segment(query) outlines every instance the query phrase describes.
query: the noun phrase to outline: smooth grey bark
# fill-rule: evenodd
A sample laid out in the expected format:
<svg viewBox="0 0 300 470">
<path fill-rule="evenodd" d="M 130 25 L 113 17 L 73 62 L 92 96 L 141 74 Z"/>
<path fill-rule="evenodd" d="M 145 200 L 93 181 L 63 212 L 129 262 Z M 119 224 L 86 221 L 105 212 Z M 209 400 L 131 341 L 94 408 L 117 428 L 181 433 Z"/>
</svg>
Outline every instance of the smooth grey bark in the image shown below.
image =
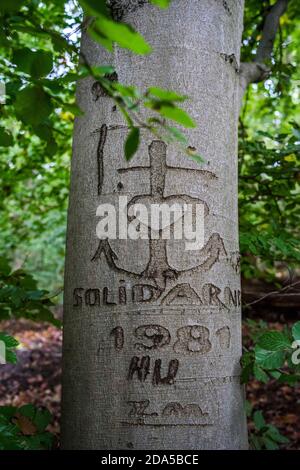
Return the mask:
<svg viewBox="0 0 300 470">
<path fill-rule="evenodd" d="M 167 145 L 145 131 L 138 153 L 128 165 L 124 160 L 123 145 L 128 129 L 109 98 L 98 92 L 92 79 L 85 79 L 78 84 L 77 96 L 79 105 L 86 113 L 75 122 L 66 256 L 63 363 L 63 412 L 62 425 L 63 449 L 247 449 L 246 421 L 243 406 L 243 389 L 240 384 L 241 330 L 237 198 L 237 137 L 240 39 L 242 30 L 243 0 L 174 0 L 168 10 L 160 10 L 146 3 L 133 9 L 133 2 L 117 2 L 118 14 L 140 31 L 154 47 L 151 56 L 135 56 L 127 51 L 116 48 L 112 57 L 84 35 L 82 41 L 82 51 L 90 64 L 114 63 L 120 83 L 135 84 L 141 88 L 157 86 L 175 90 L 191 97 L 186 108 L 197 123 L 197 128 L 187 131 L 189 142 L 207 160 L 201 167 L 189 159 L 174 144 Z M 108 240 L 99 242 L 96 235 L 96 208 L 101 203 L 112 202 L 117 208 L 120 195 L 127 195 L 129 203 L 143 201 L 150 202 L 203 201 L 205 205 L 205 246 L 199 251 L 185 251 L 184 241 L 140 240 Z"/>
</svg>

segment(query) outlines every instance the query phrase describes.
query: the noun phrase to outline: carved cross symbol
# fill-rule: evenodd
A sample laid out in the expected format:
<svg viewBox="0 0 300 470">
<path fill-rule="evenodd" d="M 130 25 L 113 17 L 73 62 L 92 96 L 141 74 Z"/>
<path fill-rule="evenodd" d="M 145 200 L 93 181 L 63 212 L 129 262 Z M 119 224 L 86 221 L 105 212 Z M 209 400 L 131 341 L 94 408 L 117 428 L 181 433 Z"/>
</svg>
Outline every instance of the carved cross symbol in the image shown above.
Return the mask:
<svg viewBox="0 0 300 470">
<path fill-rule="evenodd" d="M 155 140 L 150 144 L 148 149 L 150 161 L 150 167 L 133 167 L 126 169 L 119 169 L 118 172 L 142 170 L 149 169 L 150 173 L 150 194 L 133 197 L 128 205 L 128 209 L 135 204 L 141 203 L 147 206 L 154 204 L 159 204 L 167 203 L 172 204 L 176 202 L 182 205 L 185 203 L 193 204 L 198 202 L 204 204 L 206 214 L 208 211 L 207 205 L 203 203 L 200 199 L 185 195 L 177 194 L 179 195 L 164 196 L 165 186 L 167 171 L 174 168 L 168 166 L 166 160 L 167 152 L 167 146 L 163 141 Z M 147 266 L 144 272 L 142 273 L 145 278 L 154 280 L 159 288 L 164 289 L 167 279 L 176 279 L 178 272 L 169 265 L 167 255 L 167 240 L 162 238 L 162 230 L 159 230 L 159 239 L 151 237 L 151 229 L 149 226 L 149 240 L 150 258 Z M 185 169 L 182 171 L 204 171 L 202 170 L 189 170 Z M 180 172 L 180 169 L 175 170 Z"/>
</svg>

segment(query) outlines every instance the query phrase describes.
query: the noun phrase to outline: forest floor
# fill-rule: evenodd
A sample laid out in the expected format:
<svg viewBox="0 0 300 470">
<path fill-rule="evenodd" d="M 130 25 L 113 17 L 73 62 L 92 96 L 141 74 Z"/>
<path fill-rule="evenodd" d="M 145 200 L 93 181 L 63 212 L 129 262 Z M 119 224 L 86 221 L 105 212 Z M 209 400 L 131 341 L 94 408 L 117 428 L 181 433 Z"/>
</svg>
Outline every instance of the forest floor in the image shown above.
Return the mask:
<svg viewBox="0 0 300 470">
<path fill-rule="evenodd" d="M 8 364 L 0 366 L 0 405 L 9 405 L 19 406 L 29 403 L 48 408 L 53 416 L 53 421 L 48 429 L 57 435 L 59 441 L 60 423 L 61 371 L 61 355 L 62 335 L 59 329 L 43 324 L 34 324 L 28 321 L 19 320 L 15 322 L 7 322 L 1 325 L 1 330 L 16 336 L 21 344 L 17 352 L 19 362 L 15 365 Z M 254 380 L 247 385 L 247 397 L 254 407 L 262 411 L 267 423 L 277 426 L 282 434 L 290 439 L 290 443 L 282 445 L 281 449 L 300 449 L 300 387 L 295 387 L 279 384 L 275 381 L 271 381 L 266 385 Z M 284 325 L 272 321 L 268 326 L 273 329 L 279 329 Z M 249 428 L 251 428 L 253 423 L 249 422 Z"/>
</svg>

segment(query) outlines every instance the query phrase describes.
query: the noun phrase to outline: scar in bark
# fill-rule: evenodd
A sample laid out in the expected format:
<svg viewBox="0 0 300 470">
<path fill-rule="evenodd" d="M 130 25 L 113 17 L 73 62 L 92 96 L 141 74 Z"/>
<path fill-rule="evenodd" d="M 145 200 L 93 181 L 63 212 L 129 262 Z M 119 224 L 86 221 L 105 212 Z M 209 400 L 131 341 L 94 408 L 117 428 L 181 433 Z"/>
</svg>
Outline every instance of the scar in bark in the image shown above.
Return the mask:
<svg viewBox="0 0 300 470">
<path fill-rule="evenodd" d="M 104 164 L 103 160 L 104 156 L 104 148 L 107 136 L 107 128 L 106 124 L 103 124 L 100 129 L 100 135 L 97 150 L 97 165 L 98 179 L 98 183 L 97 187 L 98 195 L 101 195 L 104 178 Z"/>
</svg>

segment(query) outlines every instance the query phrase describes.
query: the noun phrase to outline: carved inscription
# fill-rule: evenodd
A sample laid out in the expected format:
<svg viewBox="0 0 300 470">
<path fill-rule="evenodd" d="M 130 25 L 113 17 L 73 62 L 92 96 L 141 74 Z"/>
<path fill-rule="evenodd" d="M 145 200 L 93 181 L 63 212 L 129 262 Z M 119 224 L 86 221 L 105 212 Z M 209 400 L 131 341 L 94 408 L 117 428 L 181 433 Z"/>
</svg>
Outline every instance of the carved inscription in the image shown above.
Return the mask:
<svg viewBox="0 0 300 470">
<path fill-rule="evenodd" d="M 174 351 L 178 353 L 199 354 L 206 354 L 211 350 L 212 346 L 209 338 L 210 334 L 209 329 L 203 326 L 197 325 L 187 326 L 177 329 L 177 340 L 174 346 Z"/>
<path fill-rule="evenodd" d="M 99 141 L 97 149 L 97 161 L 98 181 L 98 185 L 97 189 L 98 191 L 98 195 L 101 195 L 104 177 L 104 170 L 103 153 L 107 135 L 107 127 L 104 123 L 101 127 Z"/>
<path fill-rule="evenodd" d="M 179 361 L 176 359 L 172 359 L 169 363 L 167 375 L 164 377 L 162 377 L 161 370 L 162 364 L 162 360 L 158 358 L 155 362 L 153 374 L 153 379 L 152 381 L 154 385 L 170 385 L 174 384 L 174 381 L 178 371 L 179 365 Z"/>
<path fill-rule="evenodd" d="M 199 417 L 208 416 L 208 413 L 203 412 L 199 405 L 193 403 L 191 404 L 183 405 L 178 402 L 174 402 L 167 404 L 163 410 L 162 415 L 163 416 L 168 417 L 173 416 L 182 418 L 183 417 Z"/>
<path fill-rule="evenodd" d="M 124 343 L 124 331 L 122 327 L 118 326 L 112 329 L 110 334 L 114 339 L 114 346 L 117 351 L 121 351 L 123 349 Z"/>
<path fill-rule="evenodd" d="M 162 370 L 162 363 L 161 359 L 156 359 L 154 363 L 152 370 L 152 381 L 153 385 L 172 385 L 174 382 L 177 372 L 178 372 L 179 362 L 176 358 L 169 361 L 167 374 L 163 378 L 161 368 Z M 128 376 L 127 375 L 128 380 L 132 380 L 136 377 L 140 382 L 144 382 L 151 371 L 151 360 L 150 356 L 141 356 L 143 357 L 134 356 L 131 360 L 129 367 Z"/>
<path fill-rule="evenodd" d="M 150 354 L 135 355 L 130 359 L 127 372 L 127 380 L 136 384 L 148 384 L 154 387 L 167 387 L 176 386 L 176 380 L 180 366 L 180 361 L 176 358 L 166 360 L 150 356 L 151 352 L 169 348 L 181 356 L 192 355 L 204 355 L 209 353 L 214 345 L 222 350 L 229 350 L 231 342 L 231 334 L 229 326 L 225 325 L 212 331 L 207 326 L 195 324 L 191 325 L 186 325 L 176 329 L 174 334 L 170 333 L 169 329 L 161 325 L 152 323 L 150 324 L 140 325 L 133 329 L 131 335 L 126 335 L 122 326 L 116 326 L 109 332 L 115 350 L 121 352 L 129 339 L 129 346 L 138 351 L 146 351 Z M 128 426 L 152 425 L 181 426 L 208 426 L 212 425 L 217 412 L 213 411 L 215 404 L 209 404 L 209 412 L 196 403 L 175 401 L 162 404 L 160 410 L 152 409 L 149 398 L 140 400 L 130 400 L 126 402 L 129 408 L 127 421 L 121 421 L 121 424 Z M 216 380 L 212 377 L 211 381 Z M 217 379 L 222 382 L 221 378 Z"/>
<path fill-rule="evenodd" d="M 200 260 L 197 265 L 191 268 L 176 270 L 169 263 L 167 252 L 167 240 L 162 238 L 162 231 L 159 232 L 159 237 L 152 238 L 149 226 L 149 247 L 150 255 L 147 265 L 142 273 L 137 273 L 118 265 L 118 258 L 112 249 L 108 240 L 100 240 L 98 246 L 90 261 L 101 261 L 104 256 L 110 268 L 119 273 L 125 273 L 131 277 L 140 279 L 144 282 L 153 282 L 158 291 L 161 293 L 165 290 L 167 281 L 170 280 L 176 281 L 183 273 L 188 272 L 196 273 L 210 270 L 212 266 L 222 258 L 226 259 L 227 254 L 222 237 L 217 233 L 213 233 L 207 241 L 202 249 L 197 251 L 197 256 Z M 146 205 L 153 204 L 171 204 L 175 203 L 184 204 L 190 204 L 194 205 L 200 203 L 204 205 L 206 216 L 209 212 L 209 208 L 205 202 L 197 198 L 184 194 L 178 194 L 170 196 L 165 196 L 165 183 L 167 172 L 169 170 L 195 173 L 204 176 L 206 180 L 213 180 L 218 178 L 214 173 L 207 170 L 197 169 L 186 169 L 172 168 L 167 163 L 167 146 L 163 141 L 155 140 L 149 145 L 148 150 L 150 163 L 150 167 L 137 167 L 123 168 L 118 171 L 123 172 L 127 172 L 148 169 L 150 178 L 150 193 L 133 197 L 128 204 L 127 211 L 135 204 L 142 203 Z M 107 127 L 105 124 L 100 127 L 100 137 L 97 152 L 98 182 L 98 195 L 102 194 L 102 189 L 104 176 L 103 163 L 103 152 L 107 134 Z"/>
<path fill-rule="evenodd" d="M 224 326 L 216 331 L 216 334 L 219 340 L 220 347 L 223 349 L 227 349 L 230 347 L 231 335 L 230 330 L 228 326 Z"/>
<path fill-rule="evenodd" d="M 81 307 L 84 305 L 89 307 L 110 306 L 136 304 L 145 304 L 157 301 L 163 306 L 189 305 L 214 307 L 222 309 L 229 309 L 241 306 L 241 292 L 237 289 L 232 289 L 226 286 L 223 290 L 214 284 L 208 283 L 199 288 L 197 291 L 187 283 L 179 284 L 172 288 L 164 295 L 160 289 L 150 284 L 135 284 L 129 289 L 120 280 L 120 286 L 114 290 L 107 287 L 101 289 L 97 288 L 90 288 L 76 287 L 73 291 L 73 307 Z"/>
<path fill-rule="evenodd" d="M 218 233 L 212 233 L 202 248 L 193 253 L 195 266 L 175 270 L 168 258 L 168 240 L 163 239 L 161 229 L 158 237 L 151 238 L 151 231 L 149 226 L 149 259 L 140 272 L 136 272 L 122 263 L 119 253 L 114 250 L 109 240 L 99 240 L 90 257 L 92 263 L 106 263 L 107 267 L 118 276 L 118 284 L 113 286 L 100 286 L 76 287 L 73 292 L 73 304 L 77 309 L 86 306 L 90 308 L 124 306 L 139 304 L 144 305 L 152 304 L 161 305 L 162 310 L 167 307 L 172 307 L 172 312 L 176 312 L 176 306 L 198 306 L 201 313 L 201 307 L 209 307 L 209 314 L 239 307 L 241 303 L 240 291 L 227 286 L 220 287 L 210 282 L 206 282 L 200 286 L 186 279 L 195 279 L 197 274 L 209 272 L 216 263 L 223 262 L 228 264 L 237 274 L 239 269 L 239 253 L 233 252 L 227 253 L 222 236 Z M 127 362 L 124 375 L 134 391 L 139 387 L 151 386 L 153 393 L 176 386 L 176 379 L 187 380 L 191 378 L 178 376 L 181 367 L 183 372 L 189 359 L 205 356 L 212 357 L 211 351 L 216 355 L 220 355 L 220 351 L 229 351 L 231 347 L 231 329 L 227 324 L 211 326 L 196 323 L 191 325 L 189 320 L 173 329 L 154 322 L 137 325 L 131 332 L 119 325 L 111 329 L 108 340 L 112 351 L 117 355 L 126 353 Z M 167 145 L 159 140 L 153 140 L 148 148 L 149 166 L 142 166 L 122 168 L 118 170 L 121 180 L 114 191 L 126 193 L 126 177 L 133 172 L 145 171 L 149 173 L 150 190 L 145 194 L 135 196 L 130 199 L 127 206 L 127 219 L 131 222 L 130 210 L 134 204 L 141 203 L 147 206 L 154 204 L 203 204 L 205 218 L 210 214 L 208 205 L 198 198 L 185 194 L 165 195 L 167 172 L 196 174 L 202 177 L 206 186 L 217 181 L 218 177 L 211 171 L 199 169 L 173 168 L 167 164 Z M 155 421 L 156 425 L 193 425 L 205 426 L 211 423 L 210 413 L 200 405 L 189 399 L 187 394 L 187 401 L 172 401 L 162 404 L 159 410 L 153 409 L 148 398 L 140 400 L 126 400 L 129 407 L 126 425 L 146 425 L 149 420 Z M 104 153 L 109 127 L 104 124 L 98 129 L 100 133 L 97 149 L 97 192 L 99 196 L 103 194 L 104 180 Z M 95 86 L 94 93 L 99 97 L 102 92 Z M 132 351 L 128 359 L 127 348 Z M 154 420 L 161 418 L 162 424 Z M 170 353 L 171 357 L 165 358 Z"/>
<path fill-rule="evenodd" d="M 135 331 L 135 335 L 137 339 L 143 340 L 144 342 L 139 342 L 135 343 L 135 348 L 139 350 L 152 350 L 161 348 L 170 343 L 171 337 L 170 333 L 167 328 L 163 327 L 159 325 L 142 325 L 137 327 Z M 146 339 L 148 344 L 145 344 Z"/>
<path fill-rule="evenodd" d="M 172 339 L 173 341 L 173 349 L 176 353 L 193 355 L 198 354 L 206 354 L 211 351 L 212 347 L 211 331 L 205 326 L 196 324 L 181 327 L 176 330 L 176 338 L 172 338 L 169 330 L 161 325 L 154 324 L 142 325 L 135 329 L 132 336 L 134 340 L 138 337 L 139 341 L 133 344 L 134 348 L 139 351 L 145 351 L 158 350 L 163 348 L 172 347 Z M 222 350 L 230 349 L 231 335 L 229 326 L 226 325 L 214 331 Z M 110 335 L 114 340 L 114 346 L 117 351 L 121 351 L 125 343 L 125 336 L 123 328 L 120 325 L 111 330 Z M 148 361 L 145 359 L 142 360 L 136 356 L 131 360 L 131 375 L 135 373 L 139 368 L 145 369 L 145 365 L 150 361 L 150 356 Z M 156 367 L 160 368 L 159 363 Z"/>
<path fill-rule="evenodd" d="M 147 400 L 133 401 L 127 401 L 127 403 L 130 407 L 130 410 L 128 414 L 128 417 L 135 418 L 142 418 L 147 417 L 158 416 L 158 412 L 154 412 L 150 413 L 146 411 L 148 408 L 150 404 L 150 400 L 146 399 Z"/>
<path fill-rule="evenodd" d="M 150 356 L 144 356 L 142 357 L 134 356 L 131 360 L 129 367 L 128 376 L 128 380 L 132 380 L 134 378 L 135 374 L 139 381 L 144 382 L 150 372 Z"/>
<path fill-rule="evenodd" d="M 129 400 L 126 403 L 129 408 L 127 415 L 127 420 L 122 421 L 121 423 L 126 426 L 155 425 L 164 426 L 202 426 L 204 427 L 213 425 L 214 418 L 216 417 L 216 412 L 213 406 L 206 404 L 203 406 L 193 402 L 182 403 L 177 401 L 164 403 L 162 405 L 151 403 L 150 399 L 143 399 L 141 400 Z"/>
</svg>

